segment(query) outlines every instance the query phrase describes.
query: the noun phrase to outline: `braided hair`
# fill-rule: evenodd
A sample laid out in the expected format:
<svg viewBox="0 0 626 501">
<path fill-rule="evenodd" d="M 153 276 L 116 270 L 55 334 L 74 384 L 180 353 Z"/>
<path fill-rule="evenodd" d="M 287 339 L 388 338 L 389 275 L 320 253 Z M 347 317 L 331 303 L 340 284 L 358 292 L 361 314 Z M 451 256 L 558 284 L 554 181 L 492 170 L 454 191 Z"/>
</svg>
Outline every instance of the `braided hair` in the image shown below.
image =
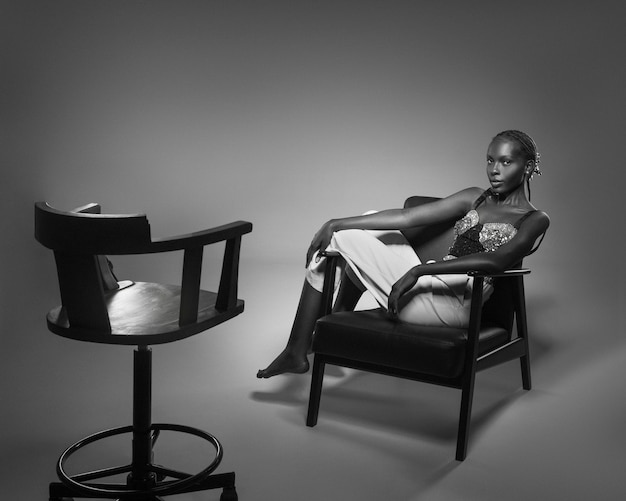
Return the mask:
<svg viewBox="0 0 626 501">
<path fill-rule="evenodd" d="M 492 140 L 501 139 L 516 141 L 520 148 L 525 161 L 532 161 L 533 167 L 528 176 L 526 182 L 528 191 L 529 201 L 531 196 L 530 189 L 530 181 L 534 175 L 534 174 L 541 175 L 541 170 L 539 169 L 540 157 L 535 141 L 530 136 L 523 132 L 516 130 L 508 130 L 498 133 Z"/>
</svg>

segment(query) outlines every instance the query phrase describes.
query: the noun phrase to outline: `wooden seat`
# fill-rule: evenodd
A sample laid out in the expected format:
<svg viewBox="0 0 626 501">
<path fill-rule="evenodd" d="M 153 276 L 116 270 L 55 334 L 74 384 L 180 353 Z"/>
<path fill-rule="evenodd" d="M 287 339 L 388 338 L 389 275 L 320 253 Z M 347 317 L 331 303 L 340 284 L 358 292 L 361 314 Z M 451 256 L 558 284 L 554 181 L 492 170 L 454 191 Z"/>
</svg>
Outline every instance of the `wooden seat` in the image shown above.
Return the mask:
<svg viewBox="0 0 626 501">
<path fill-rule="evenodd" d="M 142 214 L 121 215 L 102 214 L 99 204 L 89 204 L 72 211 L 60 211 L 43 202 L 35 203 L 35 237 L 40 243 L 54 251 L 62 303 L 47 314 L 48 328 L 54 333 L 70 339 L 98 343 L 136 346 L 134 353 L 133 399 L 133 424 L 96 433 L 70 446 L 59 458 L 57 469 L 60 481 L 50 483 L 50 499 L 54 501 L 74 497 L 154 500 L 163 496 L 216 488 L 222 489 L 221 501 L 237 500 L 234 473 L 212 474 L 221 462 L 223 451 L 221 444 L 213 435 L 199 429 L 177 424 L 151 423 L 152 368 L 151 345 L 168 343 L 189 337 L 221 324 L 243 312 L 245 303 L 236 297 L 241 237 L 252 230 L 251 222 L 240 221 L 194 233 L 168 238 L 152 239 L 147 217 Z M 183 269 L 180 285 L 116 280 L 108 255 L 161 253 L 172 251 L 183 251 Z M 215 449 L 215 458 L 198 473 L 190 474 L 155 465 L 153 448 L 161 431 L 182 433 L 195 436 L 210 443 Z M 100 440 L 123 434 L 132 434 L 132 459 L 130 464 L 70 475 L 66 471 L 66 464 L 75 452 Z M 225 241 L 225 249 L 219 288 L 217 293 L 200 289 L 204 246 Z M 127 474 L 127 483 L 102 482 L 120 474 Z"/>
<path fill-rule="evenodd" d="M 511 360 L 520 360 L 523 389 L 531 389 L 530 367 L 523 277 L 531 271 L 517 267 L 497 275 L 470 273 L 474 280 L 469 326 L 465 329 L 415 325 L 391 320 L 384 310 L 331 312 L 333 277 L 339 255 L 329 255 L 326 267 L 322 314 L 316 325 L 312 346 L 314 357 L 307 421 L 307 426 L 315 426 L 318 418 L 325 364 L 330 364 L 461 389 L 461 404 L 456 455 L 458 461 L 464 460 L 467 452 L 470 419 L 475 377 L 476 372 Z M 454 221 L 448 221 L 436 226 L 412 229 L 403 233 L 422 261 L 442 259 L 453 239 L 452 228 Z M 482 301 L 484 279 L 493 280 L 494 290 L 488 301 Z M 432 202 L 433 197 L 410 197 L 405 203 L 406 207 Z"/>
<path fill-rule="evenodd" d="M 111 328 L 110 332 L 93 330 L 82 327 L 72 327 L 69 321 L 67 311 L 62 305 L 48 312 L 47 319 L 50 330 L 55 333 L 72 339 L 110 344 L 139 345 L 153 345 L 176 341 L 203 331 L 221 323 L 243 312 L 244 302 L 239 300 L 229 309 L 222 311 L 216 308 L 218 294 L 200 289 L 198 300 L 198 320 L 192 324 L 180 325 L 179 320 L 182 287 L 174 285 L 140 282 L 133 282 L 122 288 L 106 294 L 104 298 Z M 155 303 L 159 304 L 158 310 L 151 307 Z"/>
</svg>

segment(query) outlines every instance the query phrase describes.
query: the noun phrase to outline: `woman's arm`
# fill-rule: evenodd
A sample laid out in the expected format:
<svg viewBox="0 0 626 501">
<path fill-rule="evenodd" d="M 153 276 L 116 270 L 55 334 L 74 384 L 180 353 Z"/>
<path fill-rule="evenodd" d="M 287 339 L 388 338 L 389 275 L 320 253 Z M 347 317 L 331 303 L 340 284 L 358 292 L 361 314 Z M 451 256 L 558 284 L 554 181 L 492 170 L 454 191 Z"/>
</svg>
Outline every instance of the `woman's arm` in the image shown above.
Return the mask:
<svg viewBox="0 0 626 501">
<path fill-rule="evenodd" d="M 466 273 L 470 271 L 478 271 L 491 274 L 504 271 L 520 262 L 532 249 L 536 241 L 548 228 L 550 220 L 546 213 L 537 211 L 525 220 L 514 237 L 508 242 L 492 252 L 482 252 L 460 257 L 446 261 L 441 261 L 419 265 L 411 269 L 393 285 L 388 302 L 388 309 L 391 316 L 396 317 L 398 313 L 398 302 L 399 298 L 413 288 L 420 276 L 450 273 Z"/>
<path fill-rule="evenodd" d="M 329 245 L 333 232 L 350 229 L 389 230 L 400 230 L 417 226 L 434 224 L 455 218 L 460 218 L 469 210 L 476 199 L 482 194 L 483 190 L 479 188 L 469 188 L 430 203 L 414 207 L 402 209 L 391 209 L 365 215 L 335 219 L 326 222 L 315 235 L 308 250 L 306 260 L 307 266 L 316 251 L 324 250 Z"/>
</svg>

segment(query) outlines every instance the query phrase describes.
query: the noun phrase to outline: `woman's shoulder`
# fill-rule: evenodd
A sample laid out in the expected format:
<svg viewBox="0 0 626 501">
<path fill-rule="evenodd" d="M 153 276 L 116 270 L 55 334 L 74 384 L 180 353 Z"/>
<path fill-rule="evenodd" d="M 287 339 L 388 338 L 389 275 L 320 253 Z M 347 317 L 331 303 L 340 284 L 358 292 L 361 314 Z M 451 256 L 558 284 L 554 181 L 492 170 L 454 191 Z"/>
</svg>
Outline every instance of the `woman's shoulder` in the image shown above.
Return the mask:
<svg viewBox="0 0 626 501">
<path fill-rule="evenodd" d="M 460 201 L 464 206 L 464 211 L 469 211 L 475 209 L 485 201 L 487 197 L 488 192 L 489 191 L 479 187 L 471 187 L 460 191 L 456 195 Z"/>
<path fill-rule="evenodd" d="M 483 188 L 474 186 L 475 187 L 469 187 L 462 190 L 458 193 L 462 193 L 469 197 L 474 199 L 480 196 L 481 196 L 488 191 Z"/>
<path fill-rule="evenodd" d="M 520 228 L 524 227 L 530 230 L 532 230 L 538 233 L 543 233 L 547 230 L 550 225 L 550 218 L 546 212 L 537 209 L 533 209 L 526 213 L 519 221 L 516 227 Z"/>
<path fill-rule="evenodd" d="M 483 188 L 475 187 L 469 187 L 456 192 L 446 198 L 461 201 L 467 203 L 471 205 L 486 192 Z"/>
<path fill-rule="evenodd" d="M 545 211 L 537 209 L 534 209 L 529 216 L 529 218 L 533 218 L 534 220 L 543 224 L 547 227 L 550 223 L 550 217 Z"/>
<path fill-rule="evenodd" d="M 462 215 L 474 208 L 477 200 L 482 196 L 485 191 L 484 189 L 476 187 L 469 187 L 456 192 L 442 199 L 443 205 L 453 209 L 457 216 Z"/>
</svg>

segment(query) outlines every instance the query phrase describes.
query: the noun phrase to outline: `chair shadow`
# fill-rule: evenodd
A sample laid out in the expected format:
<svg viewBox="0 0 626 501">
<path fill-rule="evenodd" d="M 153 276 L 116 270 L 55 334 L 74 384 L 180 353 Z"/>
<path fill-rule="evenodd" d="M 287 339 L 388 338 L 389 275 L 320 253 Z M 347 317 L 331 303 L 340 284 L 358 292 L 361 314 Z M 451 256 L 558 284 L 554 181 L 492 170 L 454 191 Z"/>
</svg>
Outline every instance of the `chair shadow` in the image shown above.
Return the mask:
<svg viewBox="0 0 626 501">
<path fill-rule="evenodd" d="M 387 396 L 367 394 L 362 391 L 354 391 L 349 388 L 340 388 L 328 390 L 323 397 L 319 419 L 330 419 L 399 434 L 413 436 L 441 442 L 456 442 L 458 430 L 461 393 L 457 390 L 425 385 L 413 382 L 416 388 Z M 510 404 L 518 396 L 518 392 L 499 398 L 487 400 L 480 392 L 476 392 L 471 421 L 471 434 L 475 435 Z"/>
<path fill-rule="evenodd" d="M 319 418 L 320 422 L 333 421 L 408 436 L 439 442 L 455 442 L 457 436 L 461 394 L 459 390 L 419 382 L 411 381 L 327 365 L 325 374 Z M 502 384 L 496 377 L 482 379 L 476 386 L 471 421 L 471 436 L 477 436 L 486 425 L 524 393 L 519 379 L 519 389 L 513 386 L 516 382 Z M 251 393 L 251 398 L 257 401 L 301 407 L 301 412 L 284 416 L 287 420 L 304 424 L 307 407 L 310 378 L 299 375 L 285 375 L 281 386 L 273 391 Z"/>
<path fill-rule="evenodd" d="M 529 344 L 531 359 L 531 372 L 532 370 L 532 365 L 537 365 L 543 363 L 549 359 L 550 354 L 554 352 L 555 347 L 553 342 L 551 342 L 544 332 L 542 334 L 542 326 L 552 325 L 552 322 L 548 321 L 556 307 L 556 302 L 555 298 L 547 295 L 541 296 L 533 295 L 532 297 L 528 297 L 526 301 L 529 318 L 529 323 L 536 319 L 536 325 L 529 325 Z"/>
<path fill-rule="evenodd" d="M 295 406 L 305 404 L 309 396 L 306 393 L 308 386 L 308 378 L 301 375 L 285 375 L 283 376 L 275 376 L 283 378 L 283 383 L 280 388 L 272 391 L 255 391 L 250 393 L 250 399 L 260 402 L 277 403 Z"/>
</svg>

